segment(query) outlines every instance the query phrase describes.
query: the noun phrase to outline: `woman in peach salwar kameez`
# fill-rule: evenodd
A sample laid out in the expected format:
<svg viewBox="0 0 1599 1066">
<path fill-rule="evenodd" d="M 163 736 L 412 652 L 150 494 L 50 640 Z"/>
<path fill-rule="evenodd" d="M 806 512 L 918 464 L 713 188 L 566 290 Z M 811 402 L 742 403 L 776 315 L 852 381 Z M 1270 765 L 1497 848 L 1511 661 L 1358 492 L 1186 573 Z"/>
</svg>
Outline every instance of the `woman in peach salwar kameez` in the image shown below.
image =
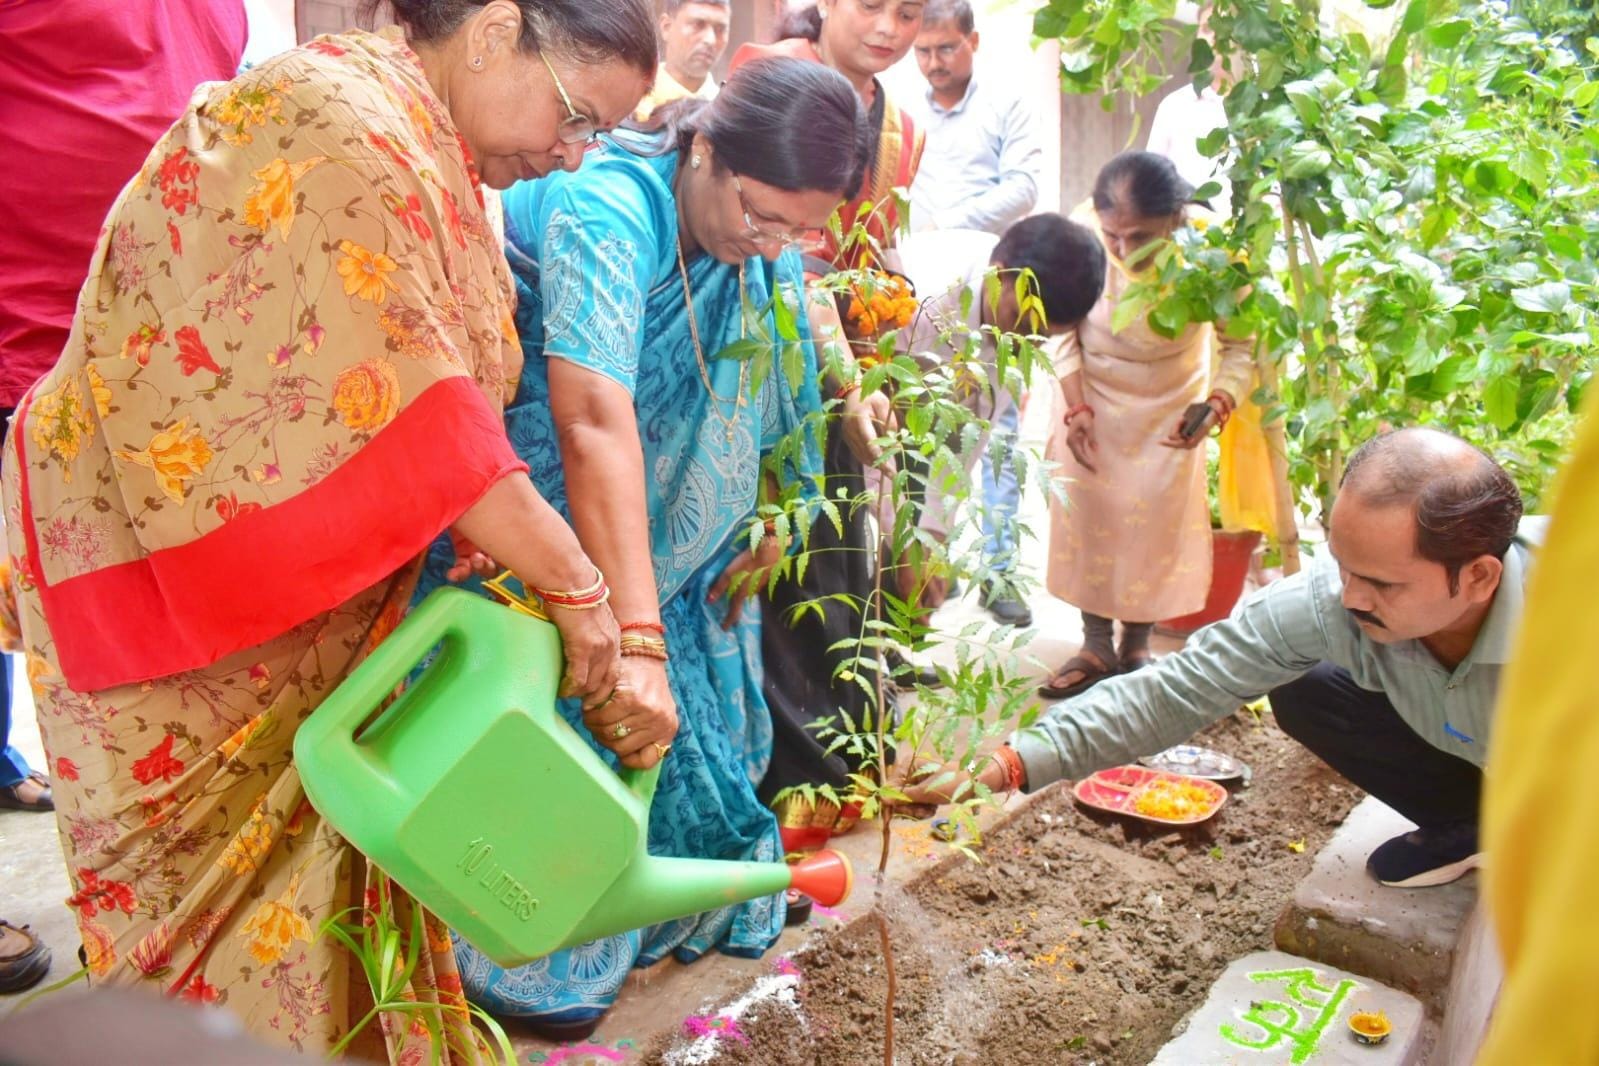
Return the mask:
<svg viewBox="0 0 1599 1066">
<path fill-rule="evenodd" d="M 1193 612 L 1205 603 L 1211 575 L 1211 538 L 1202 442 L 1210 429 L 1224 421 L 1248 388 L 1252 373 L 1253 340 L 1230 338 L 1206 325 L 1191 325 L 1174 338 L 1162 337 L 1141 319 L 1116 332 L 1111 325 L 1120 298 L 1136 276 L 1138 252 L 1186 223 L 1192 190 L 1165 157 L 1143 151 L 1118 155 L 1100 172 L 1084 222 L 1096 226 L 1110 256 L 1104 294 L 1086 320 L 1064 337 L 1055 362 L 1066 410 L 1054 430 L 1046 453 L 1065 479 L 1066 503 L 1052 498 L 1047 590 L 1083 611 L 1084 645 L 1039 691 L 1047 698 L 1067 698 L 1114 672 L 1138 669 L 1150 660 L 1149 637 L 1154 621 Z M 1187 438 L 1179 432 L 1186 407 L 1202 400 L 1212 408 L 1203 425 Z M 1112 643 L 1115 620 L 1123 623 L 1120 647 Z M 1211 349 L 1213 335 L 1218 349 L 1213 375 Z"/>
<path fill-rule="evenodd" d="M 583 0 L 423 4 L 431 21 L 408 22 L 410 37 L 357 33 L 321 38 L 224 83 L 205 85 L 114 206 L 102 232 L 66 351 L 20 404 L 5 448 L 4 502 L 20 637 L 56 790 L 58 820 L 92 983 L 136 986 L 231 1010 L 258 1039 L 322 1055 L 371 1005 L 360 968 L 320 927 L 332 916 L 377 900 L 379 878 L 307 803 L 291 754 L 297 727 L 402 617 L 429 541 L 450 526 L 540 588 L 589 586 L 596 573 L 570 530 L 534 490 L 505 436 L 500 412 L 521 371 L 508 268 L 483 210 L 478 166 L 491 186 L 578 162 L 587 138 L 562 98 L 587 108 L 587 131 L 621 120 L 642 96 L 655 65 L 652 17 L 642 0 L 592 7 Z M 607 610 L 553 612 L 567 651 L 569 691 L 598 703 L 615 686 L 616 623 Z M 461 1005 L 448 933 L 428 916 L 426 944 L 409 995 Z M 384 1020 L 390 1057 L 425 1062 L 429 1043 Z M 499 100 L 516 100 L 518 124 L 484 123 Z M 408 928 L 412 904 L 393 888 L 397 919 Z M 444 101 L 467 107 L 458 125 Z"/>
</svg>

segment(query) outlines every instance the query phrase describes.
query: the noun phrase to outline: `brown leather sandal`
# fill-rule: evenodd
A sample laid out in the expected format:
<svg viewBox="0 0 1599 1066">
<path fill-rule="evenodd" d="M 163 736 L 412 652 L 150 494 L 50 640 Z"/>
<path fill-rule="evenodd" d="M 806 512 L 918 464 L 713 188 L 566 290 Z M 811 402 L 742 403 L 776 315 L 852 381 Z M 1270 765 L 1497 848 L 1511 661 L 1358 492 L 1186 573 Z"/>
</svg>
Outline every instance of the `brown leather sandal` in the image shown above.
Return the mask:
<svg viewBox="0 0 1599 1066">
<path fill-rule="evenodd" d="M 1042 698 L 1057 700 L 1069 698 L 1085 691 L 1118 671 L 1094 653 L 1085 649 L 1072 657 L 1044 684 L 1036 690 Z M 1077 681 L 1067 683 L 1062 679 L 1073 673 L 1080 675 Z"/>
</svg>

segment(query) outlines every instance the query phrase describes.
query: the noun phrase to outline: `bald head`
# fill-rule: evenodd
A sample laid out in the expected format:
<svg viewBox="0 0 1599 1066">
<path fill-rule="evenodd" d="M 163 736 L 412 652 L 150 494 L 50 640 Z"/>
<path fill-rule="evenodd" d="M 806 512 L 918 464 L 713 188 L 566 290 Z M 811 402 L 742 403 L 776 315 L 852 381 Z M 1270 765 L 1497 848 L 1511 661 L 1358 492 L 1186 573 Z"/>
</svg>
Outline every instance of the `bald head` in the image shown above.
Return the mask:
<svg viewBox="0 0 1599 1066">
<path fill-rule="evenodd" d="M 1371 507 L 1409 507 L 1416 521 L 1416 555 L 1445 566 L 1453 592 L 1463 565 L 1485 554 L 1501 560 L 1515 535 L 1523 510 L 1520 492 L 1505 470 L 1482 450 L 1449 433 L 1429 428 L 1409 428 L 1386 433 L 1362 445 L 1349 460 L 1340 488 L 1340 494 L 1352 494 Z"/>
</svg>

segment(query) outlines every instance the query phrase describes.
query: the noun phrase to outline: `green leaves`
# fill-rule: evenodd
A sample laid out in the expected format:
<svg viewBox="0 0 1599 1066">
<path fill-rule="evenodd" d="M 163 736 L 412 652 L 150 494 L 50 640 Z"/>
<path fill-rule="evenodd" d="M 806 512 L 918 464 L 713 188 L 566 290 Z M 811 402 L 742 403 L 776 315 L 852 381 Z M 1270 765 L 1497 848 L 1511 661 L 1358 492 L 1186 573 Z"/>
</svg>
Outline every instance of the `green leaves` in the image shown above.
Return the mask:
<svg viewBox="0 0 1599 1066">
<path fill-rule="evenodd" d="M 1228 336 L 1256 336 L 1284 379 L 1265 406 L 1286 418 L 1292 482 L 1329 488 L 1339 457 L 1384 424 L 1437 423 L 1495 451 L 1534 502 L 1572 428 L 1569 411 L 1587 386 L 1599 340 L 1599 185 L 1592 177 L 1599 151 L 1599 18 L 1553 0 L 1517 0 L 1512 10 L 1486 0 L 1405 0 L 1391 36 L 1374 42 L 1322 26 L 1315 5 L 1279 0 L 1219 0 L 1210 8 L 1208 40 L 1166 27 L 1143 0 L 1051 0 L 1067 63 L 1080 71 L 1068 90 L 1101 93 L 1107 106 L 1176 51 L 1198 84 L 1218 55 L 1238 79 L 1226 92 L 1227 129 L 1194 131 L 1200 151 L 1228 162 L 1234 214 L 1199 240 L 1186 238 L 1129 287 L 1113 316 L 1114 329 L 1140 322 L 1168 337 L 1205 320 L 1224 322 Z"/>
<path fill-rule="evenodd" d="M 1313 178 L 1326 172 L 1332 164 L 1332 156 L 1326 147 L 1315 141 L 1304 140 L 1296 143 L 1289 148 L 1283 157 L 1282 170 L 1283 176 L 1290 180 L 1299 180 Z"/>
<path fill-rule="evenodd" d="M 1511 299 L 1517 307 L 1527 311 L 1541 313 L 1558 313 L 1563 311 L 1571 304 L 1571 287 L 1564 282 L 1553 281 L 1511 290 Z"/>
<path fill-rule="evenodd" d="M 1516 423 L 1519 389 L 1516 382 L 1510 377 L 1500 376 L 1490 381 L 1484 390 L 1483 399 L 1484 412 L 1492 423 L 1501 430 L 1508 430 Z"/>
</svg>

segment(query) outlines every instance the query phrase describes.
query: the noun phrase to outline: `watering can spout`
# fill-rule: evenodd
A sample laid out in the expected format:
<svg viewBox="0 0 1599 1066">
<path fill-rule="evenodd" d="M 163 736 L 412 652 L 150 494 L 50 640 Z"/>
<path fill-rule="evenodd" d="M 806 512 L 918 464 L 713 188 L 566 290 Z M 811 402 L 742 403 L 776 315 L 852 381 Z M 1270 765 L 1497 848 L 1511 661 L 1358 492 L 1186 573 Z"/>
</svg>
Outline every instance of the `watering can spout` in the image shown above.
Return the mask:
<svg viewBox="0 0 1599 1066">
<path fill-rule="evenodd" d="M 707 860 L 646 855 L 630 865 L 565 940 L 564 947 L 778 893 L 794 887 L 826 906 L 836 905 L 848 895 L 854 881 L 848 859 L 836 851 L 824 850 L 792 866 L 780 863 Z"/>
</svg>

